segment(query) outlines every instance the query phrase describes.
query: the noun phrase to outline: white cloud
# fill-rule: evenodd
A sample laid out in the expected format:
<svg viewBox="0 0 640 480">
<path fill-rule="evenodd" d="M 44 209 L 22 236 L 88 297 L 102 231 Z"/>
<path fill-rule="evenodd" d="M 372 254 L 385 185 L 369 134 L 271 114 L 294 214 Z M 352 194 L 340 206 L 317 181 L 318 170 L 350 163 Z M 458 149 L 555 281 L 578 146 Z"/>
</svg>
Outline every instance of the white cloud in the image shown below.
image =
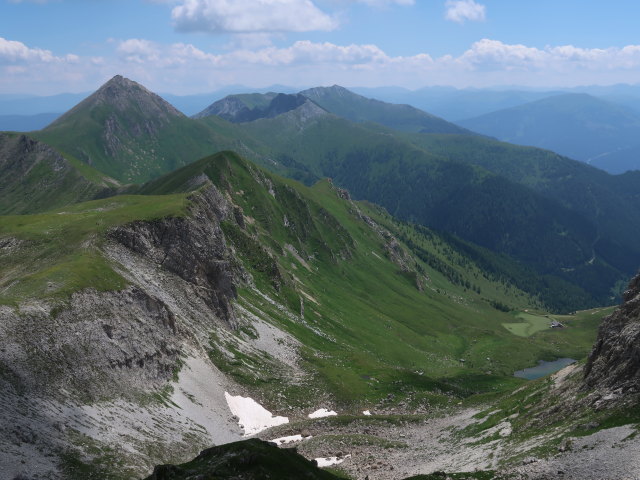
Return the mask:
<svg viewBox="0 0 640 480">
<path fill-rule="evenodd" d="M 446 10 L 445 19 L 459 23 L 463 23 L 467 20 L 472 21 L 484 21 L 486 16 L 486 6 L 477 3 L 473 0 L 447 0 L 445 6 Z"/>
<path fill-rule="evenodd" d="M 311 0 L 182 0 L 180 4 L 173 8 L 172 15 L 176 29 L 184 32 L 235 33 L 287 32 L 329 31 L 337 27 L 337 21 L 317 8 Z"/>
<path fill-rule="evenodd" d="M 0 64 L 12 64 L 26 62 L 40 62 L 44 63 L 57 62 L 76 62 L 79 58 L 75 55 L 71 54 L 61 57 L 56 56 L 50 51 L 37 48 L 31 48 L 18 41 L 13 41 L 0 37 Z"/>
<path fill-rule="evenodd" d="M 585 84 L 640 83 L 640 45 L 597 49 L 567 45 L 540 47 L 504 43 L 497 40 L 483 39 L 471 45 L 468 50 L 457 56 L 448 55 L 433 57 L 426 52 L 408 56 L 392 56 L 374 44 L 357 44 L 343 45 L 327 42 L 298 41 L 282 48 L 274 45 L 235 48 L 218 52 L 210 52 L 189 43 L 162 44 L 143 39 L 112 40 L 105 45 L 112 45 L 113 54 L 99 57 L 85 57 L 73 55 L 55 55 L 51 52 L 0 38 L 0 91 L 13 92 L 51 93 L 90 90 L 117 73 L 139 81 L 154 91 L 184 93 L 208 91 L 230 84 L 241 84 L 257 87 L 279 84 L 299 86 L 329 85 L 334 84 L 371 86 L 394 85 L 416 88 L 429 85 L 446 84 L 460 87 L 501 85 L 564 86 Z"/>
<path fill-rule="evenodd" d="M 374 45 L 356 45 L 340 46 L 328 42 L 318 43 L 307 41 L 299 41 L 286 48 L 268 48 L 256 51 L 236 51 L 224 57 L 225 64 L 238 61 L 264 65 L 335 64 L 364 64 L 386 62 L 390 58 L 380 49 Z"/>
</svg>

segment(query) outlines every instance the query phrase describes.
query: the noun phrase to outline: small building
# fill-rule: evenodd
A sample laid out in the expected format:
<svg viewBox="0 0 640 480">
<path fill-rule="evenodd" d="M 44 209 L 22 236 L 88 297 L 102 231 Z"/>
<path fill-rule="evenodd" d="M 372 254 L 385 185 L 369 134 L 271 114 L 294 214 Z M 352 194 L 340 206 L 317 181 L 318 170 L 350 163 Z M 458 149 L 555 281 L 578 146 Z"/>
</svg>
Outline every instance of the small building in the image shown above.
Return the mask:
<svg viewBox="0 0 640 480">
<path fill-rule="evenodd" d="M 563 328 L 566 326 L 560 322 L 553 320 L 550 325 L 550 328 Z"/>
</svg>

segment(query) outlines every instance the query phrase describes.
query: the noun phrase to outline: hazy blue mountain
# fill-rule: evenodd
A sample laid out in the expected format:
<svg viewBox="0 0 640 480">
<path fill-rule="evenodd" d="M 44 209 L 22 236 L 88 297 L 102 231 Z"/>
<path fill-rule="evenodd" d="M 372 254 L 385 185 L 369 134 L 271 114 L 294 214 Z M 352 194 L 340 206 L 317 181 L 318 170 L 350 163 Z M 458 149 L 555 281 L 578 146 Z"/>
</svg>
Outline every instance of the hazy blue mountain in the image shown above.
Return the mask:
<svg viewBox="0 0 640 480">
<path fill-rule="evenodd" d="M 595 159 L 615 153 L 619 156 L 626 150 L 640 144 L 640 115 L 623 106 L 602 100 L 586 94 L 564 94 L 459 122 L 464 127 L 511 143 L 534 146 L 552 150 L 566 156 L 588 163 Z M 626 164 L 635 168 L 640 167 L 640 162 L 634 163 L 634 157 L 625 159 Z M 605 160 L 597 162 L 601 168 L 609 171 Z"/>
<path fill-rule="evenodd" d="M 635 146 L 610 152 L 599 156 L 590 160 L 589 164 L 613 174 L 619 174 L 640 169 L 640 144 Z"/>
<path fill-rule="evenodd" d="M 547 91 L 534 91 L 515 89 L 501 90 L 477 89 L 460 90 L 449 87 L 427 87 L 414 91 L 391 88 L 378 88 L 374 89 L 356 88 L 352 89 L 357 93 L 388 102 L 408 104 L 453 122 L 520 105 L 554 95 L 559 92 Z"/>
<path fill-rule="evenodd" d="M 0 115 L 0 131 L 15 131 L 24 132 L 42 129 L 48 125 L 61 115 L 60 113 L 40 113 L 42 114 L 28 115 Z"/>
<path fill-rule="evenodd" d="M 89 93 L 65 93 L 49 96 L 16 96 L 12 95 L 5 97 L 0 97 L 0 115 L 33 115 L 50 112 L 63 112 L 67 111 L 86 97 Z"/>
</svg>

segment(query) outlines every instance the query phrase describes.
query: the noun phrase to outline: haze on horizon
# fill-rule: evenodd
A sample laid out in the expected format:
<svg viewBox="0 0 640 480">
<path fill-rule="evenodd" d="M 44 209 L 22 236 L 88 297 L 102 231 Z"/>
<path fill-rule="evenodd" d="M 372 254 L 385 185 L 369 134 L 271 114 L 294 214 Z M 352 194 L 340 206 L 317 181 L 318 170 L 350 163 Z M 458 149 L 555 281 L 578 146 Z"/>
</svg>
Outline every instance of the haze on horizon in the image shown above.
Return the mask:
<svg viewBox="0 0 640 480">
<path fill-rule="evenodd" d="M 640 12 L 640 3 L 622 0 L 614 5 L 576 0 L 504 2 L 493 0 L 221 0 L 118 0 L 82 2 L 75 0 L 0 0 L 0 94 L 27 93 L 42 95 L 93 90 L 117 73 L 138 81 L 154 91 L 181 94 L 209 92 L 234 84 L 257 88 L 278 84 L 296 87 L 337 84 L 363 87 L 398 86 L 411 89 L 437 85 L 480 88 L 492 86 L 563 87 L 640 83 L 640 43 L 635 20 Z"/>
</svg>

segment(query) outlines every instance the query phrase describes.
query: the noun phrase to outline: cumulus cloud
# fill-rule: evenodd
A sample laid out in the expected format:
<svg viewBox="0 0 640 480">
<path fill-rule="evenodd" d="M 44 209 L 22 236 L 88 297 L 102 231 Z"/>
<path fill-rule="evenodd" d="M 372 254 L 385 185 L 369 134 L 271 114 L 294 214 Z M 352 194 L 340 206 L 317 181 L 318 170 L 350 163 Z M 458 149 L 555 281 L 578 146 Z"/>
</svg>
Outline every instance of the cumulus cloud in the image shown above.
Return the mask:
<svg viewBox="0 0 640 480">
<path fill-rule="evenodd" d="M 425 52 L 409 56 L 393 56 L 374 44 L 356 44 L 344 45 L 328 42 L 298 41 L 286 46 L 247 46 L 215 52 L 210 52 L 189 43 L 162 44 L 139 38 L 112 41 L 113 54 L 101 57 L 79 57 L 71 54 L 62 56 L 0 37 L 0 89 L 7 92 L 24 91 L 51 92 L 68 91 L 75 85 L 75 90 L 90 90 L 118 72 L 141 82 L 152 90 L 178 93 L 201 92 L 232 84 L 241 84 L 258 87 L 272 84 L 305 85 L 336 84 L 372 86 L 397 85 L 413 88 L 437 84 L 447 84 L 460 87 L 514 84 L 537 86 L 569 86 L 578 84 L 640 83 L 640 45 L 597 49 L 569 45 L 549 46 L 540 48 L 485 39 L 475 42 L 463 54 L 434 57 Z"/>
<path fill-rule="evenodd" d="M 66 62 L 73 63 L 78 61 L 79 57 L 73 54 L 68 54 L 62 57 L 56 56 L 50 51 L 37 48 L 31 48 L 19 41 L 13 41 L 0 37 L 0 64 L 32 63 L 35 62 L 43 63 L 60 62 Z"/>
<path fill-rule="evenodd" d="M 472 21 L 485 21 L 486 9 L 484 5 L 476 3 L 474 0 L 447 0 L 445 6 L 446 10 L 445 15 L 445 19 L 459 23 L 463 23 L 467 20 Z"/>
<path fill-rule="evenodd" d="M 328 31 L 337 27 L 336 20 L 323 12 L 310 0 L 182 0 L 172 11 L 172 17 L 177 30 L 185 32 L 234 33 L 288 32 Z"/>
<path fill-rule="evenodd" d="M 640 46 L 632 45 L 621 48 L 614 47 L 605 49 L 592 48 L 588 49 L 568 45 L 562 46 L 548 46 L 542 49 L 518 44 L 506 44 L 496 40 L 482 39 L 471 46 L 457 61 L 477 70 L 513 70 L 517 69 L 532 71 L 563 71 L 596 70 L 606 71 L 631 69 L 640 67 Z"/>
<path fill-rule="evenodd" d="M 208 53 L 190 44 L 161 45 L 138 39 L 131 39 L 119 43 L 117 50 L 121 61 L 129 68 L 138 68 L 146 72 L 183 67 L 185 72 L 206 71 L 220 75 L 224 72 L 234 77 L 234 82 L 245 83 L 255 78 L 270 79 L 267 83 L 286 83 L 315 84 L 319 78 L 326 78 L 328 83 L 395 84 L 416 87 L 436 83 L 459 85 L 464 78 L 470 84 L 484 85 L 517 83 L 528 84 L 533 75 L 548 85 L 572 77 L 586 79 L 585 73 L 601 78 L 608 74 L 612 77 L 621 73 L 640 69 L 640 46 L 603 49 L 585 49 L 569 45 L 538 48 L 486 39 L 475 42 L 467 51 L 456 57 L 449 55 L 436 58 L 426 53 L 409 56 L 391 56 L 374 44 L 339 45 L 327 42 L 298 41 L 287 47 L 242 48 L 220 54 Z M 344 77 L 352 79 L 347 82 Z"/>
</svg>

